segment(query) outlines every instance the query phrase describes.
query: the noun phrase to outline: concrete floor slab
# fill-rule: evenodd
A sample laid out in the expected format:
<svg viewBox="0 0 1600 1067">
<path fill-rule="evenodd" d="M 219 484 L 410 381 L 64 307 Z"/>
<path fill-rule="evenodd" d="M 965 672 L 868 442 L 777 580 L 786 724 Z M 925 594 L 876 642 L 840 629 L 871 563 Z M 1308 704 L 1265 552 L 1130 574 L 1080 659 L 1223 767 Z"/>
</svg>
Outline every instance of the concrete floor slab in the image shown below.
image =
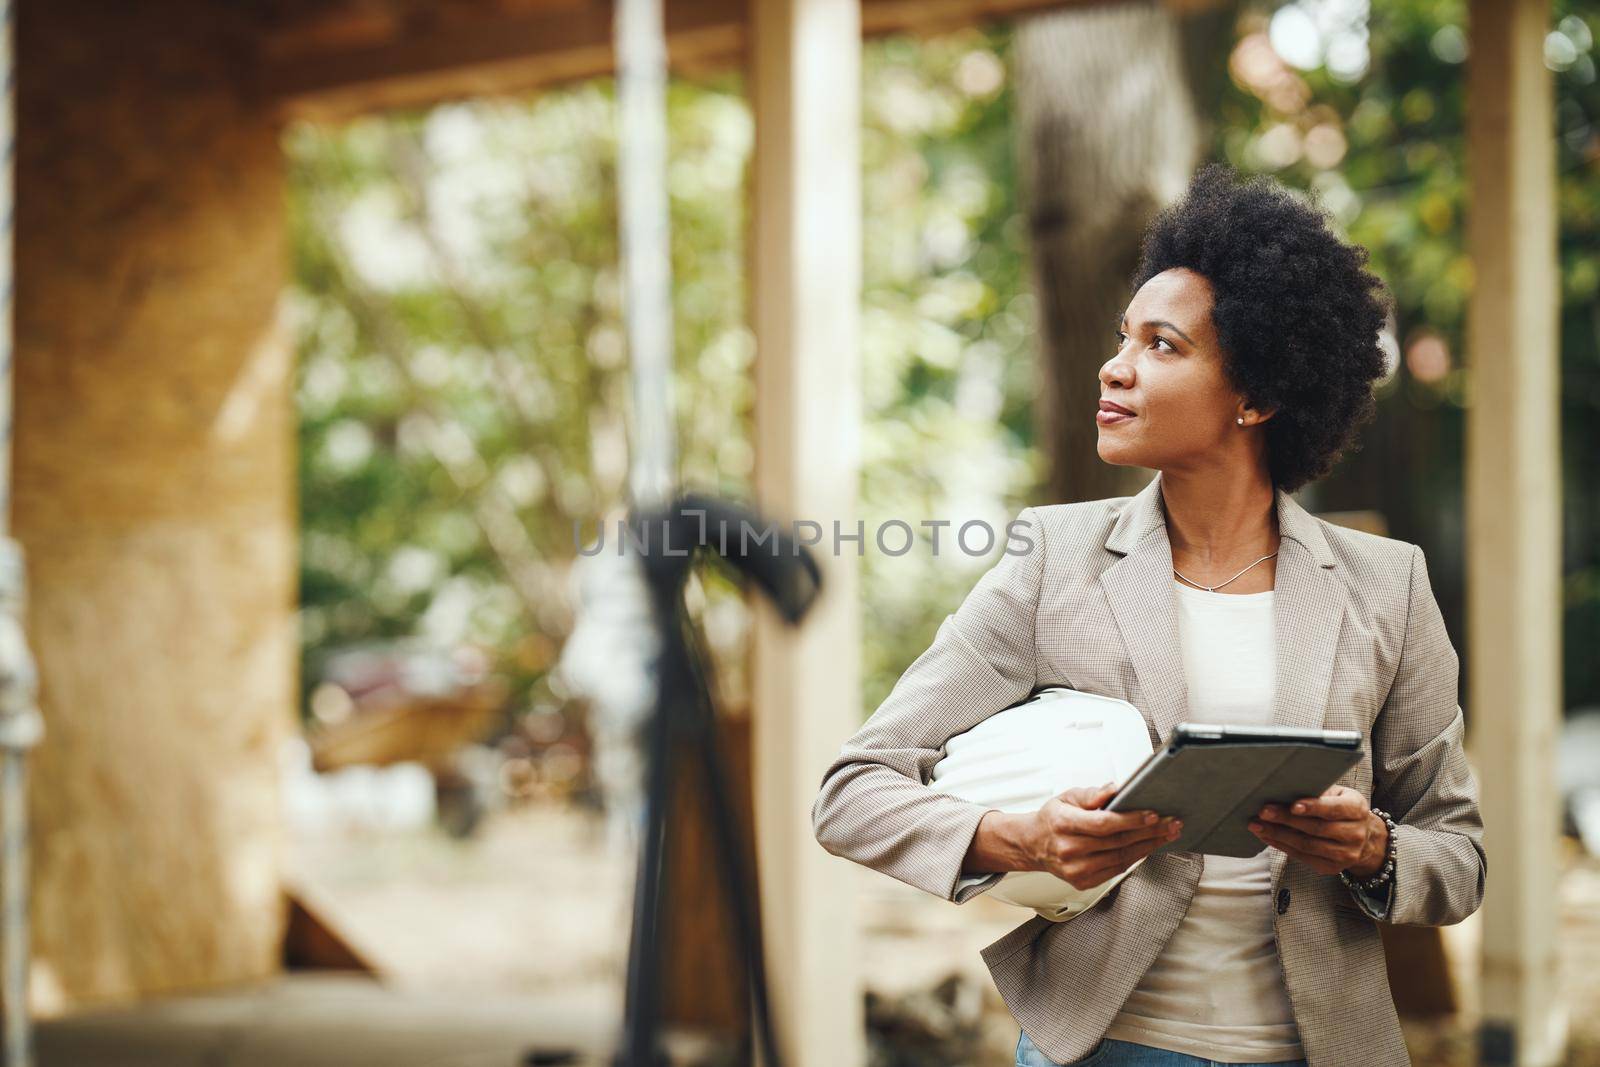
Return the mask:
<svg viewBox="0 0 1600 1067">
<path fill-rule="evenodd" d="M 573 1048 L 579 1052 L 578 1064 L 603 1064 L 616 1039 L 617 1020 L 596 1015 L 590 1002 L 562 1003 L 562 998 L 402 990 L 359 976 L 291 976 L 264 986 L 231 992 L 148 1002 L 132 1008 L 101 1011 L 40 1023 L 37 1038 L 39 1067 L 412 1067 L 523 1067 L 532 1049 Z"/>
</svg>

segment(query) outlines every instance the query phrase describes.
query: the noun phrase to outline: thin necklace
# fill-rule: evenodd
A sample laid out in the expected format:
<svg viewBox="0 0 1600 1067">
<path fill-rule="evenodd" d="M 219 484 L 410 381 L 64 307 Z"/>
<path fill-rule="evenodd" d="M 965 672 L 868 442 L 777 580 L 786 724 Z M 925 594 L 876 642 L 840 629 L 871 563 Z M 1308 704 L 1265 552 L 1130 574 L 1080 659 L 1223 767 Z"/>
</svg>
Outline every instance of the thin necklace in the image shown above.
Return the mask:
<svg viewBox="0 0 1600 1067">
<path fill-rule="evenodd" d="M 1189 579 L 1174 568 L 1173 572 L 1177 577 L 1191 585 L 1209 592 L 1213 592 L 1228 584 L 1259 563 L 1278 554 L 1275 550 L 1274 552 L 1262 557 L 1251 564 L 1226 581 L 1215 586 L 1204 586 Z"/>
</svg>

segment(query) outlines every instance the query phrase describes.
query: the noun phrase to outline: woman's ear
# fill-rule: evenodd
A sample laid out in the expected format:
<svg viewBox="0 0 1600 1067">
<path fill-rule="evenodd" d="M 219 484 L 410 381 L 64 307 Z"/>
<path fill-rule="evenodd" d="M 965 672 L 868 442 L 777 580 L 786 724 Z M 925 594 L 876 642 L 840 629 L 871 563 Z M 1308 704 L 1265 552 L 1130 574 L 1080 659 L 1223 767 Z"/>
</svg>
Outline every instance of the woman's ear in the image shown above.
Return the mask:
<svg viewBox="0 0 1600 1067">
<path fill-rule="evenodd" d="M 1242 427 L 1247 428 L 1269 421 L 1275 413 L 1276 408 L 1258 408 L 1247 403 L 1239 408 L 1236 417 L 1236 423 L 1242 418 Z"/>
</svg>

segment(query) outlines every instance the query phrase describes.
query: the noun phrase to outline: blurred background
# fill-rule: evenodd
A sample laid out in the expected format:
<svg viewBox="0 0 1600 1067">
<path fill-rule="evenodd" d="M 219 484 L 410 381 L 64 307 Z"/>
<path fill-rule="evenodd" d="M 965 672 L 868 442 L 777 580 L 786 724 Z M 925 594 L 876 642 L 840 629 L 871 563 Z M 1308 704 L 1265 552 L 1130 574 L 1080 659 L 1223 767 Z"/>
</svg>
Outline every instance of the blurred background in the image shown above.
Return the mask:
<svg viewBox="0 0 1600 1067">
<path fill-rule="evenodd" d="M 33 756 L 32 1005 L 43 1064 L 518 1064 L 537 1048 L 607 1049 L 619 1024 L 635 843 L 606 786 L 631 770 L 592 699 L 606 651 L 571 649 L 591 543 L 626 506 L 632 418 L 619 244 L 617 106 L 609 4 L 577 0 L 265 0 L 137 6 L 21 2 L 17 16 L 15 535 L 26 551 L 46 735 Z M 1600 278 L 1600 7 L 1580 0 L 1174 0 L 1170 2 L 667 0 L 667 116 L 675 417 L 681 483 L 793 514 L 865 520 L 864 552 L 825 559 L 829 598 L 808 645 L 791 640 L 724 575 L 705 573 L 688 590 L 714 666 L 720 724 L 759 876 L 781 1023 L 795 1063 L 1008 1064 L 1017 1030 L 976 952 L 1029 916 L 981 896 L 963 909 L 820 853 L 807 816 L 822 769 L 999 553 L 882 552 L 870 533 L 888 519 L 1006 522 L 1024 505 L 1134 493 L 1150 474 L 1101 464 L 1089 418 L 1142 230 L 1206 159 L 1269 175 L 1318 197 L 1397 295 L 1377 420 L 1338 470 L 1299 495 L 1314 513 L 1420 545 L 1462 665 L 1461 698 L 1490 821 L 1491 889 L 1484 911 L 1454 929 L 1384 928 L 1392 984 L 1417 1064 L 1600 1064 Z M 672 852 L 667 1009 L 685 1062 L 716 1062 L 742 1003 L 694 779 L 682 775 Z"/>
</svg>

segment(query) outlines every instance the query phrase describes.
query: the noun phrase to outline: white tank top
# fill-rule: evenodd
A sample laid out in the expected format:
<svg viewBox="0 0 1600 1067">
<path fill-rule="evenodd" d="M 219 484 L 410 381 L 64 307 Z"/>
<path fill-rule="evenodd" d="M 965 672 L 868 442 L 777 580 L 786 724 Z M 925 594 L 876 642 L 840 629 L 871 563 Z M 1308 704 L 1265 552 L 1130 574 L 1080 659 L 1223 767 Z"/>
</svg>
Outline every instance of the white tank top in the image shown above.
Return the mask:
<svg viewBox="0 0 1600 1067">
<path fill-rule="evenodd" d="M 1277 953 L 1271 896 L 1270 849 L 1265 848 L 1253 858 L 1205 856 L 1202 876 L 1188 911 L 1165 948 L 1127 1000 L 1104 1036 L 1227 1063 L 1264 1063 L 1304 1057 Z M 1235 594 L 1205 592 L 1175 580 L 1190 722 L 1272 723 L 1275 676 L 1273 593 Z"/>
</svg>

